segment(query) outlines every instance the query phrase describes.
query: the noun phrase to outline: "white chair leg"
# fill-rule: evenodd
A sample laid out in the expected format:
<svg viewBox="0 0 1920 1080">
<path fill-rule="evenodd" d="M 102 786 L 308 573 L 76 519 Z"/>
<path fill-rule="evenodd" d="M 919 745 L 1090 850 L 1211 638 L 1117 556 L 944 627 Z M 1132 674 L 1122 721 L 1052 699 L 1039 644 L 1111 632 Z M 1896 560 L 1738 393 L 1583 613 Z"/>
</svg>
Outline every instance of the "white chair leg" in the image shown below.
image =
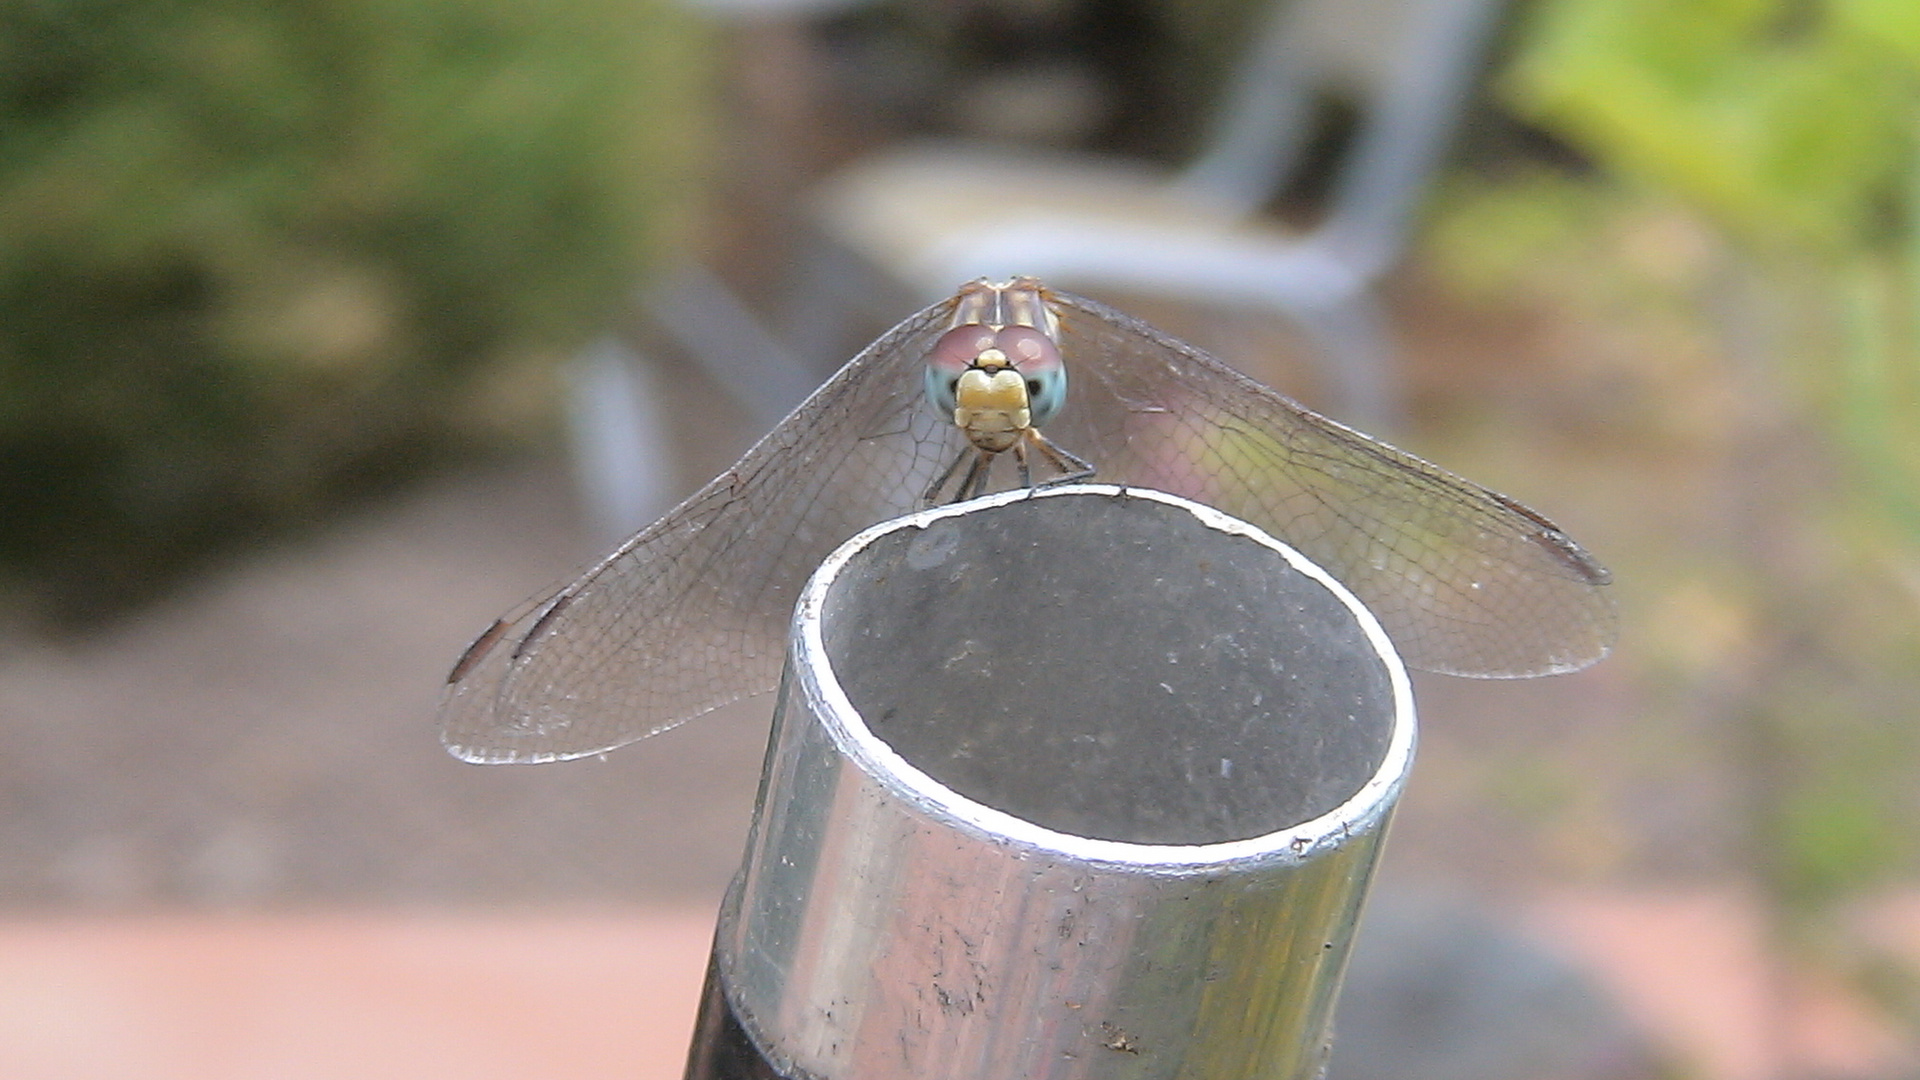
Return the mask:
<svg viewBox="0 0 1920 1080">
<path fill-rule="evenodd" d="M 624 538 L 647 524 L 666 509 L 674 479 L 673 447 L 645 359 L 611 335 L 583 348 L 567 366 L 567 422 L 575 480 L 591 527 L 599 539 L 609 542 Z"/>
<path fill-rule="evenodd" d="M 647 287 L 642 294 L 642 306 L 653 327 L 750 412 L 757 426 L 770 428 L 817 387 L 822 378 L 776 334 L 770 331 L 718 275 L 697 262 L 686 262 Z"/>
<path fill-rule="evenodd" d="M 792 284 L 783 300 L 780 322 L 793 353 L 815 369 L 817 383 L 839 368 L 872 338 L 931 299 L 915 296 L 904 286 L 844 248 L 822 237 L 802 246 Z"/>
<path fill-rule="evenodd" d="M 1404 429 L 1406 420 L 1404 399 L 1395 373 L 1396 357 L 1390 323 L 1377 301 L 1364 291 L 1327 306 L 1289 312 L 1317 346 L 1340 422 L 1377 434 L 1388 435 Z"/>
</svg>

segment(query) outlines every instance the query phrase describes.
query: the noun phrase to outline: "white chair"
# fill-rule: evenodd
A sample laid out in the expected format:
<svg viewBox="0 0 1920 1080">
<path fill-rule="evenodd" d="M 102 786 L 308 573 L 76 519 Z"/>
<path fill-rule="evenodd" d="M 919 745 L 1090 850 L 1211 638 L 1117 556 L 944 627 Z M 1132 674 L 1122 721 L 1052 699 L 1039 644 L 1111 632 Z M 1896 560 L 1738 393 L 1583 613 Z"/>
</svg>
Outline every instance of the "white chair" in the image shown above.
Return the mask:
<svg viewBox="0 0 1920 1080">
<path fill-rule="evenodd" d="M 703 262 L 684 257 L 645 282 L 634 294 L 632 316 L 644 345 L 628 334 L 610 334 L 580 349 L 566 366 L 566 418 L 574 484 L 592 534 L 609 543 L 626 537 L 652 521 L 679 498 L 678 447 L 662 402 L 665 379 L 652 352 L 664 348 L 694 361 L 760 429 L 771 428 L 832 371 L 807 364 Z M 684 4 L 728 32 L 728 61 L 738 67 L 766 61 L 768 53 L 790 51 L 805 37 L 806 24 L 872 0 L 683 0 Z"/>
<path fill-rule="evenodd" d="M 1482 55 L 1498 0 L 1298 0 L 1276 4 L 1236 80 L 1203 153 L 1179 173 L 1103 157 L 1054 155 L 963 143 L 916 143 L 876 154 L 828 180 L 811 209 L 825 239 L 873 276 L 849 282 L 845 258 L 810 266 L 796 309 L 817 322 L 795 330 L 801 356 L 847 321 L 849 307 L 870 293 L 928 303 L 972 278 L 1029 274 L 1073 291 L 1152 296 L 1217 307 L 1278 311 L 1299 326 L 1324 354 L 1335 407 L 1354 423 L 1392 428 L 1401 413 L 1387 326 L 1373 287 L 1403 251 L 1415 206 L 1451 133 Z M 1292 230 L 1261 213 L 1302 166 L 1314 108 L 1323 93 L 1351 101 L 1358 121 L 1317 225 Z"/>
<path fill-rule="evenodd" d="M 655 332 L 731 392 L 758 424 L 769 427 L 866 340 L 849 340 L 849 330 L 878 330 L 973 278 L 1030 274 L 1075 291 L 1116 290 L 1220 307 L 1278 311 L 1303 329 L 1324 354 L 1336 409 L 1342 418 L 1379 432 L 1395 428 L 1401 413 L 1386 322 L 1372 288 L 1403 248 L 1413 212 L 1461 108 L 1500 0 L 1275 0 L 1200 153 L 1184 171 L 1170 172 L 1110 158 L 1051 155 L 956 143 L 916 143 L 875 154 L 823 183 L 808 207 L 823 242 L 795 276 L 783 319 L 751 311 L 707 268 L 690 261 L 645 288 L 638 307 Z M 674 448 L 641 380 L 645 362 L 598 346 L 580 355 L 569 412 L 582 493 L 609 537 L 632 531 L 661 509 Z M 1359 120 L 1318 225 L 1298 232 L 1261 213 L 1299 171 L 1321 94 L 1347 98 Z M 802 18 L 811 4 L 834 6 L 858 0 L 736 0 L 743 11 L 771 8 L 771 17 Z"/>
</svg>

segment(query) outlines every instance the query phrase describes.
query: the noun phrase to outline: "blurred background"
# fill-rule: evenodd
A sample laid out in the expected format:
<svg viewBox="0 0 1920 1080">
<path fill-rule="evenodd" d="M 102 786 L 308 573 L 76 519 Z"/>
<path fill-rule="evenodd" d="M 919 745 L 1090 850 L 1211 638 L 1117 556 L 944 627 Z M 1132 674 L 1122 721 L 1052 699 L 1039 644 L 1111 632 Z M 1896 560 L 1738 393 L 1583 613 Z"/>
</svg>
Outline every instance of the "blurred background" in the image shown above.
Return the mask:
<svg viewBox="0 0 1920 1080">
<path fill-rule="evenodd" d="M 536 1019 L 511 1042 L 599 1047 L 557 1075 L 677 1075 L 713 907 L 738 860 L 764 739 L 765 703 L 732 710 L 599 760 L 532 768 L 472 768 L 440 751 L 432 715 L 445 671 L 471 636 L 724 467 L 805 391 L 880 329 L 959 284 L 926 246 L 886 263 L 898 227 L 900 147 L 978 147 L 1074 187 L 1052 163 L 1129 161 L 1112 190 L 1225 213 L 1188 185 L 1247 115 L 1278 130 L 1289 113 L 1237 110 L 1273 19 L 1395 76 L 1419 65 L 1355 0 L 1331 23 L 1287 19 L 1288 0 L 336 1 L 0 0 L 0 1003 L 0 1070 L 16 1076 L 307 1075 L 274 1053 L 358 1046 L 357 1075 L 504 1075 L 513 1055 L 431 1059 L 423 1030 L 343 1009 L 400 954 L 427 958 L 397 1015 L 427 999 L 467 1023 Z M 1476 1065 L 1470 1076 L 1899 1077 L 1920 1074 L 1920 733 L 1920 7 L 1902 0 L 1518 0 L 1431 35 L 1460 67 L 1415 94 L 1443 105 L 1395 137 L 1432 140 L 1437 163 L 1405 180 L 1410 209 L 1367 279 L 1373 337 L 1133 281 L 1063 281 L 1213 350 L 1279 389 L 1543 510 L 1613 568 L 1624 633 L 1614 657 L 1578 675 L 1510 684 L 1421 679 L 1422 758 L 1398 819 L 1374 913 L 1401 958 L 1471 927 L 1519 936 L 1618 1041 Z M 1335 81 L 1246 195 L 1265 235 L 1319 236 L 1357 201 L 1340 150 L 1366 144 L 1381 105 Z M 496 1016 L 457 997 L 512 974 L 536 1011 Z M 1367 977 L 1355 985 L 1461 988 L 1450 961 Z M 287 949 L 304 948 L 344 986 L 320 1008 Z M 268 979 L 296 1019 L 262 1020 L 256 987 Z M 200 1051 L 175 1030 L 237 1017 Z M 666 1032 L 648 1044 L 633 1024 L 665 1010 Z M 487 948 L 524 950 L 477 975 Z"/>
</svg>

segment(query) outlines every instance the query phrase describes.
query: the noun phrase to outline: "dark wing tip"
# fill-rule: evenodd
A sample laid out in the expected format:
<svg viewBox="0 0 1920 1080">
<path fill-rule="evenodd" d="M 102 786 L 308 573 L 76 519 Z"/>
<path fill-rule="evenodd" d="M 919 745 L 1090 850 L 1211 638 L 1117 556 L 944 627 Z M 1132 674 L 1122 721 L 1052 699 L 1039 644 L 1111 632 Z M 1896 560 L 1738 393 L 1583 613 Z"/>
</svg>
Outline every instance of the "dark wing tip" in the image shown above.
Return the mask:
<svg viewBox="0 0 1920 1080">
<path fill-rule="evenodd" d="M 1515 499 L 1488 489 L 1482 489 L 1504 508 L 1526 519 L 1538 528 L 1531 538 L 1533 542 L 1585 583 L 1592 586 L 1602 586 L 1612 583 L 1612 573 L 1555 523 L 1543 515 Z"/>
<path fill-rule="evenodd" d="M 482 634 L 477 637 L 466 647 L 449 672 L 445 683 L 450 686 L 459 682 L 484 660 L 498 643 L 510 625 L 506 619 L 496 618 Z"/>
<path fill-rule="evenodd" d="M 1612 572 L 1570 537 L 1556 529 L 1548 529 L 1535 535 L 1534 540 L 1558 561 L 1569 568 L 1586 584 L 1597 587 L 1611 584 L 1613 577 Z"/>
</svg>

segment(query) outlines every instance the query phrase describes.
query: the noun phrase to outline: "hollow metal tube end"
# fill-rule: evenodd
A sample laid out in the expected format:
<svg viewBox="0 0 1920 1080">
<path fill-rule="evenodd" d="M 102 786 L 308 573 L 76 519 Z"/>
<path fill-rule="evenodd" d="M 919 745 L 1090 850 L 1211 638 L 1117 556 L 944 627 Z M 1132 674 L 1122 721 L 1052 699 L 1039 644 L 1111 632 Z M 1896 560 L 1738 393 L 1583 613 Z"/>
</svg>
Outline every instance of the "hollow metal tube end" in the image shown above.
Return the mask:
<svg viewBox="0 0 1920 1080">
<path fill-rule="evenodd" d="M 1103 485 L 1072 485 L 989 497 L 880 524 L 850 541 L 824 563 L 800 599 L 754 828 L 716 938 L 712 1008 L 720 1007 L 769 1072 L 825 1080 L 1149 1077 L 1306 1080 L 1324 1071 L 1333 1004 L 1367 884 L 1414 751 L 1414 714 L 1406 674 L 1377 622 L 1340 584 L 1254 527 L 1175 496 Z"/>
</svg>

